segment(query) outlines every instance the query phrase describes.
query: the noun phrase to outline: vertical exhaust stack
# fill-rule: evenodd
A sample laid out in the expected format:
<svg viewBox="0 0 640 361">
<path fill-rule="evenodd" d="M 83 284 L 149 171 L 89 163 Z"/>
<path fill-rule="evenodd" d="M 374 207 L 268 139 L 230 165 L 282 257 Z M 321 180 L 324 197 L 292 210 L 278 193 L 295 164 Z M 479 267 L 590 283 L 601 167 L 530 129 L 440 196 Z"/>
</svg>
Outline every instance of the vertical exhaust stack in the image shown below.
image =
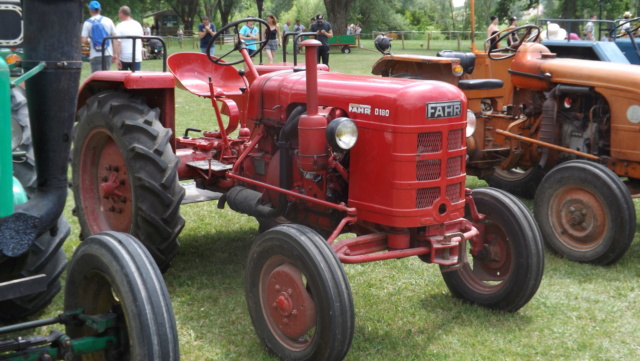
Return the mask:
<svg viewBox="0 0 640 361">
<path fill-rule="evenodd" d="M 316 40 L 310 39 L 302 42 L 300 45 L 306 47 L 305 53 L 307 106 L 307 113 L 301 116 L 298 127 L 299 149 L 300 169 L 305 172 L 316 172 L 326 169 L 328 162 L 328 158 L 326 136 L 327 121 L 325 117 L 318 114 L 318 93 L 317 54 L 318 48 L 322 44 Z"/>
<path fill-rule="evenodd" d="M 23 5 L 24 17 L 24 56 L 23 67 L 28 71 L 40 63 L 45 62 L 45 69 L 26 81 L 26 87 L 38 181 L 37 193 L 29 202 L 16 207 L 16 212 L 25 213 L 37 218 L 38 229 L 37 234 L 45 232 L 53 226 L 61 214 L 65 204 L 67 193 L 67 172 L 72 130 L 77 102 L 77 92 L 82 64 L 79 37 L 83 20 L 82 13 L 82 1 L 74 0 L 25 0 Z M 64 21 L 56 21 L 42 22 L 43 19 L 67 19 Z"/>
</svg>

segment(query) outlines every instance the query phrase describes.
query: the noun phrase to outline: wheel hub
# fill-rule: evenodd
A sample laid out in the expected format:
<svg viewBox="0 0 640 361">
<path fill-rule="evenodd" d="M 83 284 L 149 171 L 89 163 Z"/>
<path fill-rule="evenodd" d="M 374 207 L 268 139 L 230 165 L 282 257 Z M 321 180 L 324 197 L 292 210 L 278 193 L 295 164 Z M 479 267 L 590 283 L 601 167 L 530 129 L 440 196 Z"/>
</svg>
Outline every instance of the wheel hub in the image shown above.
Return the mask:
<svg viewBox="0 0 640 361">
<path fill-rule="evenodd" d="M 266 286 L 266 299 L 269 305 L 269 315 L 271 319 L 283 334 L 292 339 L 297 339 L 308 333 L 316 324 L 316 319 L 315 304 L 308 292 L 302 278 L 300 270 L 292 264 L 287 263 L 278 267 L 271 272 Z"/>
<path fill-rule="evenodd" d="M 550 212 L 551 222 L 555 229 L 558 235 L 558 239 L 570 247 L 578 249 L 592 248 L 598 245 L 602 241 L 605 236 L 608 222 L 604 205 L 594 194 L 583 188 L 579 187 L 573 187 L 560 191 L 551 201 Z"/>
</svg>

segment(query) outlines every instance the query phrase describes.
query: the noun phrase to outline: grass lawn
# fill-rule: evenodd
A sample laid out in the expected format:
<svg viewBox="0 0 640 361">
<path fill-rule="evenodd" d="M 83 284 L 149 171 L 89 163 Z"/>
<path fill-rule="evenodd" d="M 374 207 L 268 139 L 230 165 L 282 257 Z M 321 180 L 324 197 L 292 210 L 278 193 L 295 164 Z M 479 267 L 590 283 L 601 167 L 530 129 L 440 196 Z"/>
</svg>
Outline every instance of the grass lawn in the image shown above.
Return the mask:
<svg viewBox="0 0 640 361">
<path fill-rule="evenodd" d="M 415 258 L 345 266 L 354 297 L 356 315 L 355 336 L 347 360 L 640 360 L 640 312 L 636 309 L 640 298 L 640 244 L 636 238 L 629 251 L 618 264 L 608 267 L 596 267 L 569 262 L 547 254 L 544 279 L 538 292 L 531 302 L 515 314 L 504 314 L 465 304 L 453 298 L 447 290 L 437 266 L 426 264 Z M 186 205 L 180 209 L 187 223 L 180 237 L 181 251 L 165 277 L 171 296 L 179 330 L 181 352 L 183 360 L 272 360 L 262 348 L 253 330 L 244 299 L 243 276 L 248 251 L 257 234 L 257 221 L 229 210 L 218 210 L 214 202 Z M 176 90 L 177 133 L 181 134 L 187 127 L 214 129 L 214 116 L 209 99 L 198 98 L 182 90 Z M 354 49 L 349 55 L 332 48 L 330 64 L 333 71 L 357 74 L 370 74 L 371 65 L 380 57 L 369 41 L 364 43 L 368 49 Z M 72 225 L 72 235 L 64 246 L 69 258 L 78 243 L 79 227 L 71 212 L 74 200 L 70 196 L 64 213 Z M 60 294 L 40 317 L 49 317 L 63 310 Z M 143 70 L 161 70 L 161 61 L 152 60 L 143 62 Z M 419 47 L 420 41 L 412 41 L 412 47 L 403 52 L 433 55 Z M 170 51 L 198 51 L 189 44 L 180 50 L 174 43 Z M 472 187 L 483 186 L 483 182 L 471 177 L 467 184 Z M 89 75 L 89 65 L 84 63 L 82 80 Z M 454 48 L 453 42 L 440 48 Z M 218 55 L 229 50 L 217 49 Z"/>
</svg>

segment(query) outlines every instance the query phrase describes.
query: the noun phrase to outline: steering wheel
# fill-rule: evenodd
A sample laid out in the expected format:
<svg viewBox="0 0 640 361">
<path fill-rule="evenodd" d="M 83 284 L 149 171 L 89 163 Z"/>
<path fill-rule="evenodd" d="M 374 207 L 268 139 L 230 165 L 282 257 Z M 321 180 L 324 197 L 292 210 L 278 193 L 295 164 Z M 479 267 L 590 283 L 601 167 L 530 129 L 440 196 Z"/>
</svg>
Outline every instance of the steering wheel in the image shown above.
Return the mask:
<svg viewBox="0 0 640 361">
<path fill-rule="evenodd" d="M 640 29 L 640 17 L 637 18 L 626 20 L 620 23 L 615 27 L 611 31 L 609 35 L 613 39 L 620 38 L 628 35 L 635 50 L 639 58 L 640 56 L 640 48 L 636 42 L 634 34 Z M 631 25 L 627 28 L 625 29 L 622 27 L 627 24 Z M 633 25 L 635 22 L 635 26 Z"/>
<path fill-rule="evenodd" d="M 263 24 L 267 27 L 270 25 L 264 20 L 259 18 L 245 18 L 233 22 L 226 25 L 217 31 L 207 44 L 206 53 L 210 61 L 217 65 L 221 65 L 228 66 L 238 64 L 244 62 L 244 58 L 233 62 L 221 62 L 221 60 L 232 52 L 237 51 L 246 46 L 240 37 L 239 24 L 245 23 L 251 21 Z M 219 39 L 229 28 L 234 28 L 234 34 L 236 34 L 234 41 L 234 45 L 233 49 L 221 56 L 213 58 L 210 53 L 211 48 L 217 39 Z M 250 57 L 254 56 L 264 49 L 268 42 L 268 37 L 260 41 L 256 41 L 253 43 L 260 46 L 254 54 Z"/>
<path fill-rule="evenodd" d="M 629 35 L 633 40 L 633 34 L 640 29 L 640 17 L 638 17 L 633 19 L 629 19 L 621 22 L 610 31 L 610 37 L 614 39 L 623 37 Z M 622 28 L 627 24 L 630 26 L 626 29 Z M 634 23 L 636 24 L 634 28 Z"/>
<path fill-rule="evenodd" d="M 518 48 L 525 42 L 536 42 L 540 35 L 540 27 L 533 25 L 525 25 L 511 29 L 506 29 L 495 35 L 489 38 L 485 42 L 485 49 L 489 47 L 488 57 L 493 60 L 501 60 L 513 57 Z M 525 30 L 524 35 L 519 36 L 519 40 L 504 48 L 492 48 L 490 44 L 499 43 L 507 39 L 513 35 Z M 503 51 L 510 51 L 510 54 L 502 54 Z"/>
</svg>

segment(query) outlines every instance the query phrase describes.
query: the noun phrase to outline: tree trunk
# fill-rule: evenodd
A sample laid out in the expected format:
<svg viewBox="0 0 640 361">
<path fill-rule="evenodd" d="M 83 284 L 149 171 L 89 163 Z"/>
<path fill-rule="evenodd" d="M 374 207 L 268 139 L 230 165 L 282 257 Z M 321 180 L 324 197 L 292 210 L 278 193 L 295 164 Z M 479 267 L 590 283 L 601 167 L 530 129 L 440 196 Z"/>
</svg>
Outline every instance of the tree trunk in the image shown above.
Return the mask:
<svg viewBox="0 0 640 361">
<path fill-rule="evenodd" d="M 326 16 L 329 23 L 331 23 L 334 36 L 344 34 L 346 33 L 346 28 L 348 24 L 347 20 L 347 16 L 349 13 L 349 9 L 353 1 L 351 0 L 324 0 L 325 7 L 327 12 Z"/>
</svg>

